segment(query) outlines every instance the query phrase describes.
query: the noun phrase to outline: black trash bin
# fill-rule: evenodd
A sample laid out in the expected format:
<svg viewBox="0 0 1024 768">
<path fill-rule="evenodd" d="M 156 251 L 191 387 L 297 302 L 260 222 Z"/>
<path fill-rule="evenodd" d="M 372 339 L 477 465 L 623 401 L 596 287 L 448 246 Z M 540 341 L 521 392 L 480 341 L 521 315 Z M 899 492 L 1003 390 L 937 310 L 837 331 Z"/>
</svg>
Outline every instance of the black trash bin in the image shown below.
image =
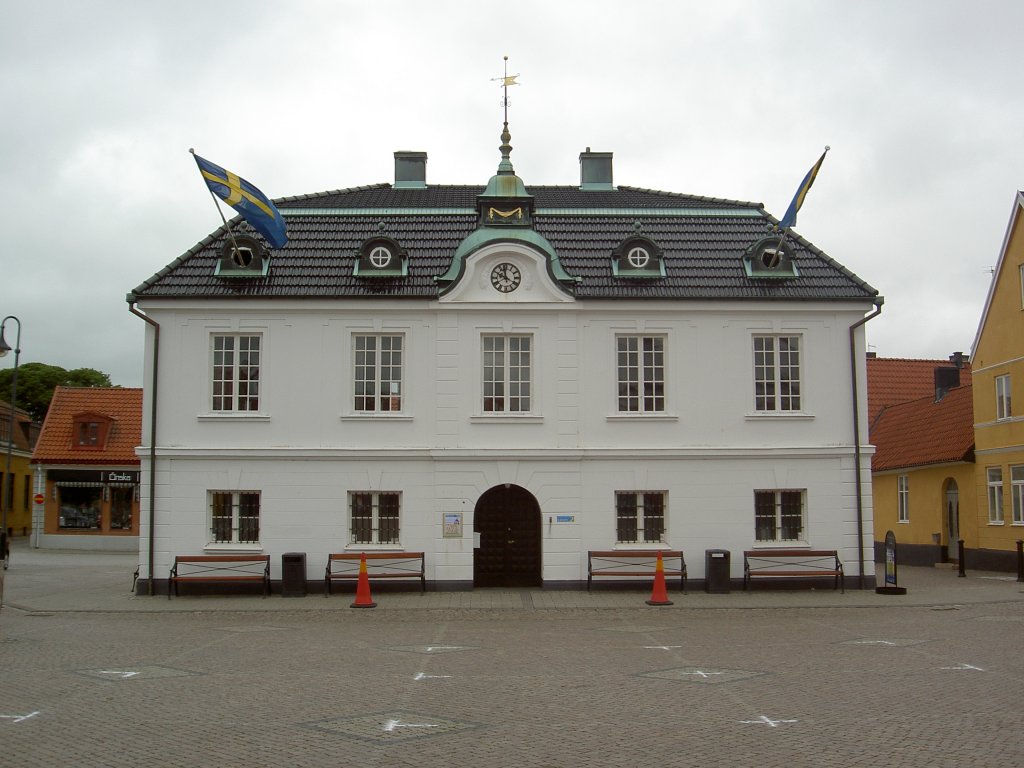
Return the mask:
<svg viewBox="0 0 1024 768">
<path fill-rule="evenodd" d="M 306 553 L 293 552 L 282 554 L 282 584 L 281 591 L 282 597 L 303 597 L 307 596 L 306 571 Z"/>
<path fill-rule="evenodd" d="M 705 592 L 722 594 L 730 592 L 730 564 L 731 558 L 729 550 L 717 549 L 708 549 L 705 553 Z"/>
</svg>

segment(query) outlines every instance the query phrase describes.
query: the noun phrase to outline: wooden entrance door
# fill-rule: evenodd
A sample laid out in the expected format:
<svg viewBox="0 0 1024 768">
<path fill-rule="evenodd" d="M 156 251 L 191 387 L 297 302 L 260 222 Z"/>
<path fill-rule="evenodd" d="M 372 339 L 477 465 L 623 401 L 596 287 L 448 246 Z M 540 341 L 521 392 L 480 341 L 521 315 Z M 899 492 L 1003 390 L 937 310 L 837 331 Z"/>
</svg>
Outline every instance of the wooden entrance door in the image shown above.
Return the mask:
<svg viewBox="0 0 1024 768">
<path fill-rule="evenodd" d="M 542 587 L 541 513 L 537 501 L 530 492 L 518 486 L 497 486 L 484 493 L 477 502 L 474 512 L 474 533 L 479 536 L 479 545 L 474 551 L 474 587 Z"/>
</svg>

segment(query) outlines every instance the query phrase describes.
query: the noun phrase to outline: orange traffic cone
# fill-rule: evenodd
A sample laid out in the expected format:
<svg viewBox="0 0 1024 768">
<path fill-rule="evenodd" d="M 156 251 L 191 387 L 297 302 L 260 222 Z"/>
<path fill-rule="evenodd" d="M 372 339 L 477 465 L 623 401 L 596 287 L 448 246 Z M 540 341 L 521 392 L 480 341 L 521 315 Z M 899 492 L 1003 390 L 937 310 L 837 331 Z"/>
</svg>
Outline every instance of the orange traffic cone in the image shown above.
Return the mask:
<svg viewBox="0 0 1024 768">
<path fill-rule="evenodd" d="M 372 601 L 368 577 L 368 573 L 365 554 L 364 552 L 361 556 L 355 601 L 349 606 L 353 608 L 371 608 L 376 607 L 376 603 Z"/>
<path fill-rule="evenodd" d="M 660 550 L 657 554 L 657 559 L 655 575 L 651 598 L 645 601 L 647 605 L 656 606 L 674 605 L 672 601 L 668 600 L 667 590 L 664 573 L 664 567 Z"/>
</svg>

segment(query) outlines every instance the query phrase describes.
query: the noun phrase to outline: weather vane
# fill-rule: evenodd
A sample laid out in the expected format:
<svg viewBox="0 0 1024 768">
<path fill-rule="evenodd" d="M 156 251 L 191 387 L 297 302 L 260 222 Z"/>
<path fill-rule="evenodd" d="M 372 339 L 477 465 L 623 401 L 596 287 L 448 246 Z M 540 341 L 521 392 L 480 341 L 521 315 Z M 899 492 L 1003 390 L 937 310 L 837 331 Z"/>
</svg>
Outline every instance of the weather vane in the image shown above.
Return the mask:
<svg viewBox="0 0 1024 768">
<path fill-rule="evenodd" d="M 507 66 L 508 56 L 504 55 L 504 73 L 503 77 L 497 78 L 492 78 L 492 81 L 501 81 L 504 93 L 502 103 L 504 110 L 504 120 L 507 125 L 508 119 L 508 108 L 509 104 L 508 91 L 507 87 L 520 84 L 515 80 L 521 75 L 517 74 L 509 75 L 507 71 Z"/>
</svg>

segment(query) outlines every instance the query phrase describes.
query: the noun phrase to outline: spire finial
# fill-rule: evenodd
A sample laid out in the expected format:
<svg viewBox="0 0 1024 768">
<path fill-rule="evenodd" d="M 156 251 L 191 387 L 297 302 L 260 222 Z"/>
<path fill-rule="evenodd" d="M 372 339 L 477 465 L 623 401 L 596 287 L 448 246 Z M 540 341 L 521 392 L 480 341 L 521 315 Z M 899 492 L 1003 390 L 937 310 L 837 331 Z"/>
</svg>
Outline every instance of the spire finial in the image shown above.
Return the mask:
<svg viewBox="0 0 1024 768">
<path fill-rule="evenodd" d="M 502 103 L 504 112 L 504 123 L 501 137 L 502 143 L 500 149 L 502 158 L 498 170 L 499 174 L 515 174 L 510 158 L 512 147 L 510 143 L 511 137 L 508 127 L 508 109 L 509 105 L 508 90 L 509 86 L 520 85 L 516 80 L 520 74 L 509 75 L 507 66 L 508 56 L 503 56 L 504 64 L 504 76 L 491 80 L 500 80 L 503 91 Z"/>
</svg>

